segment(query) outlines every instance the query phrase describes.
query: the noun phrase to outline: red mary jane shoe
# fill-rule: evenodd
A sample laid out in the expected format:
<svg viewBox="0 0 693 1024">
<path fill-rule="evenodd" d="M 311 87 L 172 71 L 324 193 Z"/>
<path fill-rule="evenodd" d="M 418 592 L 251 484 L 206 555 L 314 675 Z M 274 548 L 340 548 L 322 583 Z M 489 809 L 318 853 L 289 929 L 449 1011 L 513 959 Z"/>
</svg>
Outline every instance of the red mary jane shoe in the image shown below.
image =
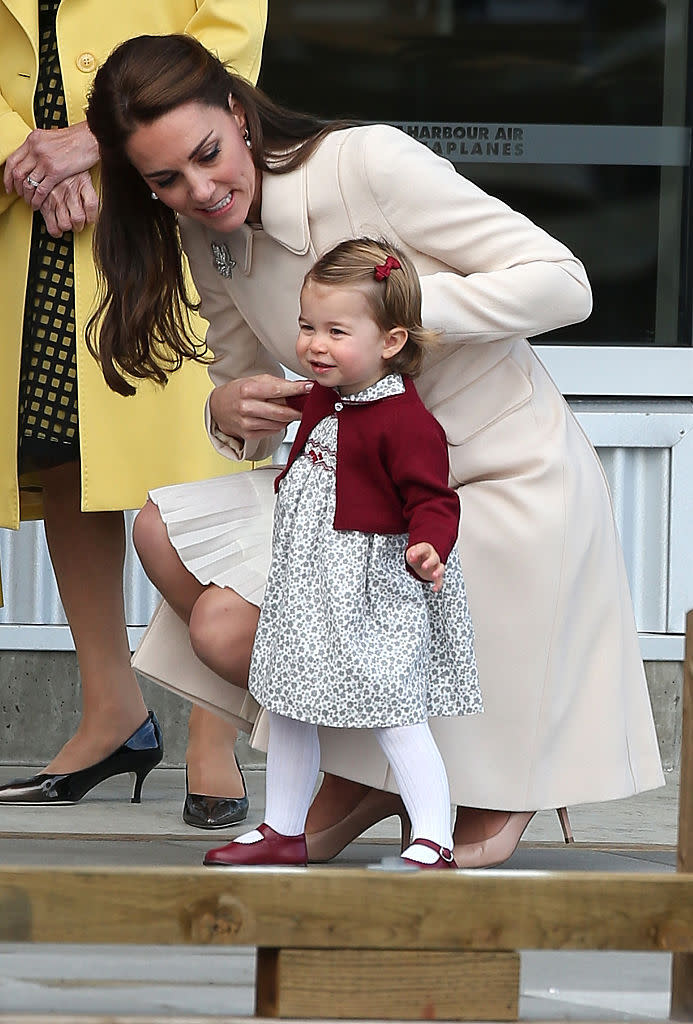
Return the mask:
<svg viewBox="0 0 693 1024">
<path fill-rule="evenodd" d="M 275 831 L 264 822 L 256 828 L 264 838 L 253 843 L 241 843 L 233 841 L 223 846 L 209 850 L 204 858 L 203 865 L 222 866 L 298 865 L 305 866 L 307 862 L 305 835 L 285 836 Z"/>
<path fill-rule="evenodd" d="M 437 860 L 432 863 L 423 863 L 403 856 L 402 860 L 408 864 L 422 870 L 456 869 L 457 865 L 451 850 L 443 847 L 430 840 L 421 838 L 417 838 L 411 841 L 411 846 L 418 845 L 424 846 L 430 848 L 438 854 Z"/>
</svg>

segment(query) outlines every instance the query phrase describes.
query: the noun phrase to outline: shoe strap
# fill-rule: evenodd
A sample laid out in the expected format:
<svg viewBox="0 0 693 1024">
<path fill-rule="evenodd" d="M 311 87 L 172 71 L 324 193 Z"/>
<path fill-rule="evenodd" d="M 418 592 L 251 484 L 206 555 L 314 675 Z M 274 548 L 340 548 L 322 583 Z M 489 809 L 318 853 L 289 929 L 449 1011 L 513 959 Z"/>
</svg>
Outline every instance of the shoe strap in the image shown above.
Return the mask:
<svg viewBox="0 0 693 1024">
<path fill-rule="evenodd" d="M 436 852 L 441 859 L 447 863 L 453 862 L 453 852 L 448 848 L 443 847 L 429 839 L 421 838 L 417 838 L 411 841 L 410 846 L 421 845 L 426 847 Z"/>
</svg>

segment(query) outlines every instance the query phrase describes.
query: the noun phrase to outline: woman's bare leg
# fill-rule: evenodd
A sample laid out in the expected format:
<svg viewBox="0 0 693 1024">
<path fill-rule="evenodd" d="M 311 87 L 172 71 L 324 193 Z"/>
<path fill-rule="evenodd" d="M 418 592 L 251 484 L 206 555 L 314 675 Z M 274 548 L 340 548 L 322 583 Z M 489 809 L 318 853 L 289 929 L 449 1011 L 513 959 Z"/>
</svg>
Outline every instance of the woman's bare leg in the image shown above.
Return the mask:
<svg viewBox="0 0 693 1024">
<path fill-rule="evenodd" d="M 125 532 L 122 512 L 80 512 L 80 467 L 76 462 L 45 470 L 42 475 L 46 537 L 62 603 L 74 640 L 81 679 L 82 697 L 82 717 L 76 733 L 49 764 L 49 771 L 71 772 L 92 765 L 111 753 L 140 726 L 148 714 L 131 665 L 125 622 L 122 575 L 125 550 Z"/>
<path fill-rule="evenodd" d="M 151 501 L 147 501 L 136 517 L 133 527 L 133 542 L 146 574 L 176 613 L 185 623 L 189 624 L 191 613 L 195 603 L 206 589 L 185 567 L 169 539 L 167 529 L 161 518 L 158 507 Z"/>
<path fill-rule="evenodd" d="M 137 517 L 133 530 L 133 539 L 146 573 L 177 614 L 191 629 L 191 641 L 198 656 L 224 678 L 239 686 L 246 686 L 248 669 L 258 610 L 248 617 L 244 610 L 254 608 L 232 591 L 202 584 L 185 568 L 170 540 L 157 506 L 149 500 Z M 234 757 L 237 730 L 230 722 L 194 704 L 190 713 L 186 759 L 190 792 L 221 797 L 241 797 L 245 791 Z"/>
</svg>

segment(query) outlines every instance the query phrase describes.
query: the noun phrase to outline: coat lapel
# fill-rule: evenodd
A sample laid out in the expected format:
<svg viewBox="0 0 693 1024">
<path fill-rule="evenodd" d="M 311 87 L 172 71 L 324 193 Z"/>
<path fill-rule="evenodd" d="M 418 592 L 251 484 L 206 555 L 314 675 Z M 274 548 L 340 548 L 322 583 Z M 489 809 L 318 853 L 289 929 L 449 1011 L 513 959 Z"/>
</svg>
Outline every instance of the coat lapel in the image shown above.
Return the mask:
<svg viewBox="0 0 693 1024">
<path fill-rule="evenodd" d="M 27 36 L 31 41 L 34 48 L 37 52 L 38 34 L 38 5 L 37 0 L 3 0 L 5 6 L 24 30 Z"/>
<path fill-rule="evenodd" d="M 310 237 L 308 219 L 307 180 L 307 168 L 304 164 L 292 171 L 284 174 L 263 173 L 262 186 L 262 225 L 265 232 L 294 254 L 305 255 L 310 248 Z"/>
</svg>

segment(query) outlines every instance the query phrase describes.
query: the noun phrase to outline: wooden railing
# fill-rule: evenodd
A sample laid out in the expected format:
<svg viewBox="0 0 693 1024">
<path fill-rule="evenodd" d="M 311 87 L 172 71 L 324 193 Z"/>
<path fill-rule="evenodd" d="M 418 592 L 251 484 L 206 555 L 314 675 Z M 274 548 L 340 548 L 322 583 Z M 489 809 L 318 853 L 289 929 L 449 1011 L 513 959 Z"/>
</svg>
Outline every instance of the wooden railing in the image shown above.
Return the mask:
<svg viewBox="0 0 693 1024">
<path fill-rule="evenodd" d="M 671 1017 L 693 1022 L 693 612 L 688 615 L 683 707 L 683 733 L 677 871 L 673 874 L 517 871 L 392 873 L 362 869 L 198 869 L 0 868 L 0 941 L 35 942 L 244 945 L 258 947 L 256 1015 L 316 1019 L 513 1020 L 518 1017 L 519 949 L 672 951 L 673 955 Z"/>
</svg>

